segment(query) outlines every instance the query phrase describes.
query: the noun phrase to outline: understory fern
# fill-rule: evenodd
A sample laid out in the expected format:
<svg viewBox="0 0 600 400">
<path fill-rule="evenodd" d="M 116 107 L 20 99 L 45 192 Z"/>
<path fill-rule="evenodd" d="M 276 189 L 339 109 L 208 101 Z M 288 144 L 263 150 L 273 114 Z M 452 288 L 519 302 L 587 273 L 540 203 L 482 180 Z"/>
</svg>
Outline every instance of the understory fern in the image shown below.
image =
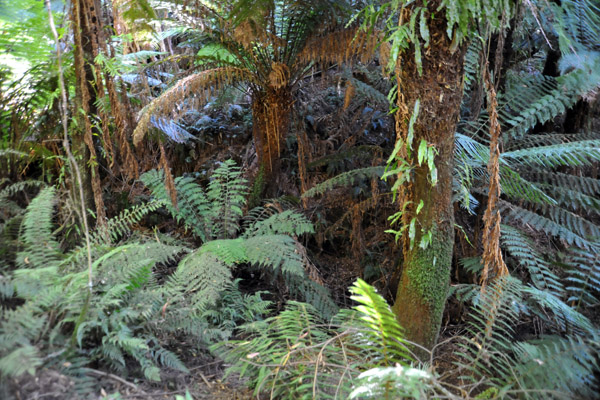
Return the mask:
<svg viewBox="0 0 600 400">
<path fill-rule="evenodd" d="M 496 280 L 474 299 L 473 318 L 470 323 L 469 334 L 464 337 L 461 345 L 460 360 L 457 364 L 462 373 L 462 379 L 471 383 L 464 386 L 465 391 L 477 393 L 483 391 L 494 398 L 526 398 L 533 399 L 594 398 L 598 383 L 594 375 L 598 366 L 596 356 L 600 345 L 598 333 L 589 321 L 558 298 L 548 292 L 526 287 L 517 278 L 505 277 Z M 526 341 L 515 340 L 516 332 L 513 322 L 523 315 L 543 317 L 550 309 L 558 323 L 538 339 Z"/>
<path fill-rule="evenodd" d="M 173 335 L 186 334 L 197 347 L 230 337 L 234 324 L 259 320 L 266 311 L 259 294 L 234 305 L 222 302 L 221 295 L 239 290 L 232 280 L 231 268 L 209 252 L 193 250 L 181 243 L 163 242 L 156 236 L 149 238 L 130 234 L 129 225 L 137 222 L 145 215 L 157 209 L 162 204 L 153 202 L 138 206 L 109 220 L 102 231 L 93 232 L 91 249 L 93 286 L 89 287 L 84 246 L 78 246 L 65 253 L 55 236 L 54 219 L 56 204 L 55 189 L 48 187 L 41 190 L 28 206 L 20 223 L 20 248 L 12 262 L 14 266 L 0 276 L 0 297 L 4 305 L 0 310 L 0 380 L 34 372 L 37 368 L 54 366 L 64 371 L 63 365 L 80 365 L 66 372 L 84 386 L 76 385 L 74 390 L 80 392 L 93 389 L 86 371 L 89 365 L 98 364 L 124 375 L 131 371 L 131 361 L 135 361 L 147 380 L 160 380 L 160 368 L 171 368 L 186 372 L 187 368 L 169 348 Z M 157 276 L 158 265 L 174 265 L 174 273 L 161 277 Z"/>
<path fill-rule="evenodd" d="M 355 393 L 370 394 L 370 398 L 393 398 L 403 392 L 403 388 L 385 384 L 387 378 L 383 378 L 372 388 L 365 375 L 357 381 L 359 373 L 372 369 L 372 373 L 395 365 L 407 367 L 411 357 L 407 343 L 402 340 L 402 331 L 387 303 L 371 286 L 360 280 L 351 288 L 355 300 L 360 304 L 355 310 L 343 310 L 329 323 L 323 320 L 317 311 L 307 303 L 290 302 L 284 311 L 276 316 L 268 318 L 263 324 L 249 326 L 245 329 L 253 335 L 250 340 L 217 343 L 213 348 L 231 365 L 226 374 L 239 374 L 254 391 L 255 396 L 265 393 L 271 398 L 284 399 L 313 398 L 325 399 L 330 398 L 345 399 L 355 388 Z M 416 375 L 411 382 L 425 388 Z"/>
<path fill-rule="evenodd" d="M 231 269 L 241 265 L 248 265 L 268 275 L 273 281 L 282 277 L 291 295 L 311 302 L 324 315 L 331 317 L 337 312 L 337 308 L 324 288 L 318 283 L 309 280 L 304 267 L 304 262 L 297 247 L 302 245 L 293 237 L 315 232 L 313 226 L 305 216 L 291 210 L 276 211 L 274 207 L 258 207 L 249 211 L 244 218 L 244 211 L 248 189 L 246 181 L 242 179 L 240 170 L 231 159 L 222 163 L 214 172 L 206 189 L 187 177 L 179 177 L 174 180 L 178 203 L 176 208 L 172 203 L 166 189 L 163 174 L 157 171 L 150 171 L 141 176 L 141 180 L 150 188 L 154 197 L 163 203 L 176 220 L 184 223 L 203 244 L 196 252 L 199 256 L 210 253 L 219 262 Z"/>
</svg>

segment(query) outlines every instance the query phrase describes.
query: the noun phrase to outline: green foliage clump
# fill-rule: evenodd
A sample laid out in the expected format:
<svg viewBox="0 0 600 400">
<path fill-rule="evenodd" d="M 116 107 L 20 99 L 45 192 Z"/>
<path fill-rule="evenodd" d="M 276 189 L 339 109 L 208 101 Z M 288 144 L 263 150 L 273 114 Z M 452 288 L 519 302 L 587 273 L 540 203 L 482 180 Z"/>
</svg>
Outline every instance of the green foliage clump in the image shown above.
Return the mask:
<svg viewBox="0 0 600 400">
<path fill-rule="evenodd" d="M 304 260 L 299 249 L 301 245 L 294 237 L 314 232 L 312 224 L 301 214 L 288 210 L 275 213 L 273 208 L 258 207 L 249 211 L 244 219 L 243 210 L 246 206 L 247 184 L 241 176 L 241 172 L 232 159 L 224 162 L 216 169 L 206 190 L 190 178 L 182 177 L 176 178 L 174 182 L 177 193 L 177 208 L 172 203 L 166 189 L 162 172 L 152 171 L 142 174 L 141 179 L 151 190 L 153 195 L 162 202 L 177 221 L 181 221 L 204 243 L 197 251 L 199 255 L 210 254 L 229 268 L 247 264 L 269 274 L 272 279 L 283 278 L 289 291 L 295 296 L 299 296 L 312 303 L 323 315 L 332 316 L 337 312 L 337 307 L 322 286 L 308 278 L 304 269 Z"/>
<path fill-rule="evenodd" d="M 343 310 L 329 323 L 323 320 L 315 308 L 306 303 L 290 302 L 281 314 L 269 318 L 259 325 L 250 325 L 245 328 L 251 335 L 250 340 L 222 342 L 212 347 L 233 365 L 227 370 L 227 374 L 235 373 L 248 379 L 247 383 L 257 396 L 261 393 L 270 393 L 271 398 L 291 399 L 304 398 L 347 398 L 355 387 L 355 393 L 370 393 L 372 399 L 387 395 L 393 397 L 404 391 L 386 383 L 391 380 L 384 376 L 375 386 L 365 376 L 359 379 L 360 372 L 371 369 L 371 374 L 399 363 L 406 368 L 411 358 L 407 345 L 402 339 L 402 331 L 386 301 L 369 285 L 359 279 L 351 289 L 354 298 L 360 305 L 354 310 Z"/>
</svg>

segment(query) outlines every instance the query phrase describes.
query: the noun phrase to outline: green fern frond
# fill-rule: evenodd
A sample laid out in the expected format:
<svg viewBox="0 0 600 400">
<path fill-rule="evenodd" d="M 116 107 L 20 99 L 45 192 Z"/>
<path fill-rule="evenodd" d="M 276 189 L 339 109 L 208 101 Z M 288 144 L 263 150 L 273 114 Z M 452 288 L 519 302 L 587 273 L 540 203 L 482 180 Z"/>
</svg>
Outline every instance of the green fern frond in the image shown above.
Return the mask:
<svg viewBox="0 0 600 400">
<path fill-rule="evenodd" d="M 556 145 L 533 147 L 502 153 L 501 158 L 511 163 L 518 163 L 521 165 L 542 168 L 555 168 L 565 166 L 586 166 L 595 161 L 600 161 L 600 140 L 586 140 Z"/>
<path fill-rule="evenodd" d="M 567 275 L 565 279 L 567 283 L 567 290 L 569 294 L 568 302 L 572 304 L 582 305 L 592 305 L 597 306 L 600 302 L 599 298 L 600 292 L 600 257 L 598 252 L 592 253 L 593 252 L 577 249 L 571 249 L 567 262 L 569 267 L 567 271 Z"/>
<path fill-rule="evenodd" d="M 567 212 L 555 211 L 554 218 L 549 218 L 517 206 L 501 201 L 499 206 L 503 216 L 507 222 L 512 222 L 516 224 L 528 224 L 534 229 L 559 238 L 564 240 L 566 243 L 587 249 L 594 248 L 595 246 L 593 238 L 588 237 L 588 233 L 585 226 L 592 223 L 585 222 L 579 217 L 573 214 L 565 214 Z M 569 226 L 562 225 L 564 220 Z M 575 231 L 572 230 L 568 227 L 574 227 Z"/>
<path fill-rule="evenodd" d="M 56 201 L 54 188 L 49 187 L 42 190 L 31 202 L 27 208 L 27 211 L 23 220 L 23 232 L 22 239 L 25 248 L 24 251 L 18 253 L 16 263 L 21 268 L 56 266 L 62 257 L 59 244 L 54 238 L 52 232 L 52 219 L 54 212 L 54 205 Z"/>
<path fill-rule="evenodd" d="M 212 231 L 214 237 L 219 239 L 234 237 L 239 230 L 240 226 L 240 220 L 243 214 L 242 210 L 246 203 L 246 195 L 248 191 L 246 180 L 241 176 L 242 174 L 240 169 L 233 160 L 225 160 L 213 173 L 207 191 L 207 196 L 212 205 L 211 211 L 213 226 Z"/>
<path fill-rule="evenodd" d="M 474 299 L 474 306 L 472 310 L 473 319 L 469 324 L 467 341 L 459 345 L 462 350 L 459 354 L 463 359 L 459 365 L 469 371 L 471 375 L 463 377 L 467 379 L 477 379 L 481 377 L 498 383 L 502 380 L 497 377 L 504 375 L 509 376 L 511 371 L 512 361 L 509 355 L 504 355 L 510 348 L 512 338 L 514 334 L 514 321 L 518 320 L 520 310 L 518 305 L 522 303 L 522 284 L 517 279 L 510 277 L 503 277 L 495 280 L 492 284 L 487 286 L 483 293 L 479 292 Z"/>
<path fill-rule="evenodd" d="M 522 292 L 530 296 L 526 303 L 530 311 L 547 321 L 546 323 L 554 328 L 557 333 L 565 333 L 574 332 L 579 335 L 592 337 L 597 336 L 597 330 L 588 318 L 566 303 L 561 299 L 546 291 L 531 287 L 523 287 Z M 548 318 L 548 313 L 552 314 L 553 318 Z"/>
<path fill-rule="evenodd" d="M 594 375 L 598 367 L 598 362 L 593 354 L 598 352 L 598 343 L 590 343 L 580 337 L 570 337 L 564 338 L 552 336 L 534 341 L 514 344 L 513 349 L 517 357 L 517 364 L 513 376 L 508 381 L 508 385 L 517 388 L 529 388 L 528 398 L 537 399 L 593 398 L 598 395 L 595 387 L 597 380 Z"/>
<path fill-rule="evenodd" d="M 245 244 L 247 258 L 250 263 L 263 267 L 267 267 L 286 276 L 293 275 L 304 276 L 303 262 L 301 256 L 296 250 L 295 242 L 291 237 L 284 235 L 266 235 L 264 236 L 256 236 L 246 239 Z"/>
<path fill-rule="evenodd" d="M 314 233 L 314 228 L 312 223 L 303 215 L 291 210 L 286 210 L 280 213 L 276 213 L 265 219 L 256 221 L 244 231 L 244 237 L 271 235 L 292 235 L 299 236 L 308 233 Z"/>
<path fill-rule="evenodd" d="M 352 299 L 360 304 L 354 308 L 360 313 L 360 324 L 367 328 L 366 333 L 367 337 L 364 344 L 364 349 L 369 349 L 380 356 L 370 361 L 374 367 L 389 366 L 399 362 L 404 362 L 411 359 L 410 353 L 407 348 L 407 343 L 402 340 L 404 336 L 403 331 L 389 305 L 381 295 L 377 294 L 374 288 L 359 278 L 350 289 L 352 295 Z"/>
<path fill-rule="evenodd" d="M 106 244 L 106 238 L 109 236 L 114 244 L 118 239 L 131 231 L 131 226 L 139 222 L 147 214 L 155 211 L 163 205 L 163 203 L 159 201 L 155 201 L 139 205 L 124 210 L 118 215 L 110 219 L 96 231 L 92 234 L 91 241 L 96 244 Z"/>
<path fill-rule="evenodd" d="M 503 247 L 513 256 L 517 259 L 520 265 L 526 268 L 530 276 L 535 287 L 541 290 L 547 290 L 557 296 L 561 296 L 564 293 L 565 289 L 558 276 L 551 270 L 550 265 L 535 248 L 533 242 L 521 231 L 515 228 L 505 225 L 501 225 L 501 238 Z"/>
<path fill-rule="evenodd" d="M 201 186 L 195 183 L 192 178 L 181 177 L 175 178 L 175 186 L 177 193 L 177 198 L 178 206 L 176 209 L 172 204 L 170 195 L 167 191 L 164 181 L 164 174 L 162 170 L 151 170 L 140 176 L 140 180 L 151 190 L 153 195 L 158 201 L 163 203 L 168 210 L 175 219 L 193 232 L 197 236 L 204 241 L 210 239 L 210 232 L 208 227 L 207 214 L 209 211 L 209 202 Z"/>
<path fill-rule="evenodd" d="M 206 243 L 198 250 L 199 254 L 207 253 L 211 253 L 218 258 L 221 262 L 230 267 L 232 267 L 237 264 L 248 262 L 248 258 L 246 252 L 245 242 L 243 238 L 239 238 L 235 239 L 228 239 L 214 240 Z"/>
<path fill-rule="evenodd" d="M 524 171 L 523 173 L 529 180 L 550 185 L 554 187 L 565 188 L 593 197 L 600 194 L 600 179 L 596 179 L 588 177 L 572 175 L 564 173 L 545 170 L 535 170 L 533 171 Z"/>
<path fill-rule="evenodd" d="M 329 179 L 317 185 L 305 192 L 302 196 L 304 198 L 308 198 L 323 194 L 339 186 L 346 186 L 351 185 L 361 180 L 375 178 L 380 178 L 383 174 L 385 170 L 385 166 L 377 166 L 371 167 L 361 168 L 349 171 L 336 176 L 336 177 Z"/>
<path fill-rule="evenodd" d="M 230 269 L 216 258 L 215 256 L 207 252 L 194 251 L 185 257 L 179 264 L 177 269 L 169 278 L 165 284 L 163 290 L 170 304 L 172 304 L 169 309 L 185 308 L 200 314 L 208 308 L 216 303 L 220 296 L 221 291 L 226 289 L 232 278 Z"/>
<path fill-rule="evenodd" d="M 591 214 L 600 215 L 600 201 L 598 197 L 586 195 L 579 191 L 568 187 L 564 187 L 547 184 L 540 184 L 539 187 L 556 201 L 557 205 L 570 211 L 589 215 Z"/>
</svg>

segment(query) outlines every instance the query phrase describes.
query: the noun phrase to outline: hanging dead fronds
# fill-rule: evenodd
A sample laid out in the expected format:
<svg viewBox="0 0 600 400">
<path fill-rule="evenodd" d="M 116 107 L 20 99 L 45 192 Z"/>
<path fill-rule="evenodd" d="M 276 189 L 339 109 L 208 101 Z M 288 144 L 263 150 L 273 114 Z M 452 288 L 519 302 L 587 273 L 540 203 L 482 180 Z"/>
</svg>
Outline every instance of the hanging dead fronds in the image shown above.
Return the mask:
<svg viewBox="0 0 600 400">
<path fill-rule="evenodd" d="M 368 33 L 356 27 L 332 32 L 324 36 L 313 37 L 305 46 L 298 56 L 298 62 L 302 64 L 306 64 L 312 61 L 321 64 L 329 64 L 333 63 L 337 64 L 348 63 L 356 60 L 366 64 L 375 57 L 377 48 L 380 41 L 380 35 L 376 33 Z"/>
<path fill-rule="evenodd" d="M 235 41 L 243 46 L 245 50 L 249 51 L 259 42 L 266 43 L 274 36 L 269 34 L 266 30 L 253 21 L 248 19 L 243 21 L 234 28 L 232 36 Z"/>
<path fill-rule="evenodd" d="M 226 86 L 233 84 L 240 81 L 252 81 L 252 76 L 248 70 L 234 67 L 221 67 L 204 71 L 189 76 L 180 80 L 172 87 L 148 104 L 141 112 L 141 117 L 133 133 L 133 142 L 136 147 L 143 140 L 150 124 L 151 116 L 173 117 L 177 112 L 177 107 L 180 107 L 179 102 L 184 99 L 193 95 L 197 102 L 206 103 L 214 93 Z"/>
<path fill-rule="evenodd" d="M 484 80 L 488 94 L 488 106 L 490 125 L 490 157 L 487 168 L 490 177 L 488 201 L 487 207 L 483 219 L 484 223 L 483 244 L 483 254 L 482 258 L 484 267 L 481 278 L 482 291 L 484 290 L 489 278 L 495 278 L 505 276 L 509 274 L 507 267 L 503 259 L 500 247 L 500 223 L 501 219 L 499 210 L 497 208 L 497 203 L 501 193 L 499 165 L 500 148 L 499 144 L 501 129 L 498 118 L 496 93 L 490 77 L 489 69 L 487 67 L 484 72 Z"/>
<path fill-rule="evenodd" d="M 304 194 L 308 189 L 308 183 L 307 162 L 310 156 L 310 150 L 308 138 L 307 134 L 305 129 L 298 129 L 297 131 L 298 153 L 297 151 L 298 163 L 298 169 L 300 184 L 301 194 Z M 304 209 L 307 209 L 308 205 L 308 198 L 302 197 L 302 204 Z"/>
<path fill-rule="evenodd" d="M 277 62 L 273 62 L 271 66 L 271 70 L 269 74 L 269 83 L 273 88 L 278 89 L 285 87 L 289 84 L 290 75 L 290 71 L 287 65 L 282 63 Z"/>
<path fill-rule="evenodd" d="M 86 76 L 84 50 L 84 44 L 82 36 L 83 29 L 81 24 L 86 24 L 87 30 L 96 34 L 98 28 L 94 24 L 98 22 L 94 7 L 90 7 L 89 3 L 85 2 L 74 2 L 71 18 L 73 26 L 75 50 L 74 55 L 77 86 L 76 90 L 79 103 L 83 112 L 78 114 L 83 121 L 83 140 L 90 152 L 89 163 L 91 171 L 91 182 L 96 212 L 96 220 L 98 225 L 104 225 L 106 219 L 104 202 L 102 196 L 102 187 L 98 167 L 97 155 L 93 139 L 92 130 L 92 126 L 89 115 L 90 113 L 90 93 Z M 88 19 L 82 21 L 82 16 Z M 97 42 L 92 39 L 92 43 Z M 97 47 L 93 47 L 97 52 Z M 86 218 L 85 214 L 81 218 Z"/>
</svg>

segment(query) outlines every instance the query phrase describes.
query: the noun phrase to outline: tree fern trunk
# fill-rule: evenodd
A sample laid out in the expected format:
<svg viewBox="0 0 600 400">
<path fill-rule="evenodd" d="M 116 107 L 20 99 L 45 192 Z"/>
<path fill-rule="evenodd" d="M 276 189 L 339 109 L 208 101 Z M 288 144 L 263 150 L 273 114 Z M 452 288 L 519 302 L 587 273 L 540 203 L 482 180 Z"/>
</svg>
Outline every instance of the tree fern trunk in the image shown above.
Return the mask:
<svg viewBox="0 0 600 400">
<path fill-rule="evenodd" d="M 438 183 L 432 187 L 428 166 L 415 166 L 411 181 L 403 186 L 399 199 L 404 205 L 403 223 L 407 224 L 416 217 L 416 237 L 412 240 L 407 233 L 402 237 L 403 261 L 401 267 L 401 277 L 393 309 L 405 331 L 407 339 L 429 348 L 435 344 L 439 331 L 449 284 L 454 241 L 454 217 L 452 203 L 452 178 L 455 129 L 459 114 L 461 101 L 464 52 L 462 47 L 451 53 L 451 42 L 446 35 L 446 21 L 436 15 L 430 21 L 431 42 L 429 48 L 423 49 L 422 74 L 419 74 L 413 53 L 404 54 L 399 62 L 398 74 L 400 118 L 397 122 L 398 138 L 406 141 L 408 129 L 408 109 L 412 111 L 416 101 L 420 99 L 420 111 L 414 129 L 414 137 L 412 153 L 416 154 L 417 147 L 423 138 L 438 151 L 434 161 L 438 172 Z M 419 246 L 421 237 L 428 232 L 432 235 L 430 244 L 424 249 Z M 428 4 L 429 11 L 434 14 L 439 2 L 433 1 Z M 422 207 L 417 215 L 417 207 L 422 201 Z"/>
<path fill-rule="evenodd" d="M 252 107 L 253 109 L 253 136 L 259 164 L 259 168 L 263 171 L 266 182 L 273 181 L 272 178 L 276 177 L 280 166 L 279 164 L 281 152 L 285 149 L 285 141 L 289 126 L 292 107 L 292 101 L 291 90 L 287 87 L 283 87 L 278 89 L 269 88 L 266 93 L 259 93 L 254 96 Z"/>
</svg>

